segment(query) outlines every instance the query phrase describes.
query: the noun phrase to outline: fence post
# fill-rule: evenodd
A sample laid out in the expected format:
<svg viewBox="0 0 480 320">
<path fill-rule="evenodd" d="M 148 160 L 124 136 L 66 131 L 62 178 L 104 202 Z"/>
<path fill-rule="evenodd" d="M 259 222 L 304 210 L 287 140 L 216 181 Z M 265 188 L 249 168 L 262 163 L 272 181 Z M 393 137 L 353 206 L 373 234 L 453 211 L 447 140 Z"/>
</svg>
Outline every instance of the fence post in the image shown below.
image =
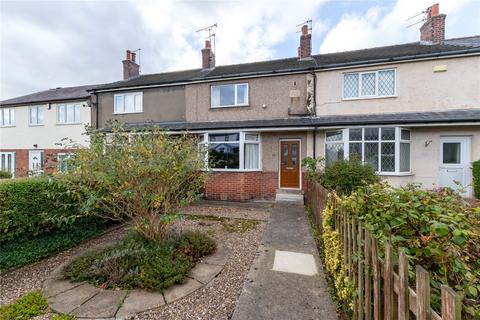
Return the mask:
<svg viewBox="0 0 480 320">
<path fill-rule="evenodd" d="M 461 295 L 457 293 L 451 288 L 445 285 L 441 285 L 441 299 L 442 309 L 441 314 L 442 320 L 461 320 L 461 312 L 462 306 Z"/>
<path fill-rule="evenodd" d="M 409 320 L 409 294 L 408 271 L 408 259 L 405 253 L 402 250 L 399 254 L 399 260 L 398 273 L 399 277 L 398 296 L 398 320 Z"/>
<path fill-rule="evenodd" d="M 386 244 L 385 249 L 384 273 L 384 319 L 393 319 L 393 276 L 392 253 L 392 246 L 389 240 Z"/>
<path fill-rule="evenodd" d="M 429 274 L 423 267 L 416 265 L 416 283 L 417 305 L 417 320 L 431 320 L 430 294 L 430 287 Z"/>
<path fill-rule="evenodd" d="M 373 280 L 373 316 L 374 320 L 381 320 L 381 296 L 380 292 L 381 284 L 381 274 L 378 257 L 378 245 L 376 237 L 372 237 L 372 258 Z"/>
<path fill-rule="evenodd" d="M 364 288 L 365 294 L 364 292 L 365 298 L 365 319 L 371 320 L 371 281 L 370 264 L 371 258 L 370 260 L 371 250 L 371 239 L 369 231 L 365 227 L 365 235 L 364 250 L 365 272 L 365 283 Z"/>
<path fill-rule="evenodd" d="M 343 264 L 344 269 L 348 272 L 348 240 L 347 233 L 348 235 L 347 222 L 347 213 L 345 209 L 342 209 L 343 215 L 342 220 L 343 228 L 342 226 L 343 236 L 343 248 L 344 262 L 344 266 Z"/>
<path fill-rule="evenodd" d="M 351 227 L 352 237 L 352 256 L 358 250 L 357 247 L 357 241 L 358 237 L 356 220 L 355 217 L 352 217 L 352 223 Z M 358 281 L 358 267 L 359 265 L 358 258 L 356 263 L 357 267 L 356 272 L 354 269 L 352 264 L 353 278 L 353 285 L 354 289 L 357 285 Z M 358 299 L 357 295 L 354 296 L 353 307 L 354 305 L 353 310 L 354 314 L 353 315 L 353 319 L 357 319 L 358 309 L 357 307 Z"/>
<path fill-rule="evenodd" d="M 364 275 L 362 251 L 362 239 L 363 231 L 362 224 L 360 221 L 358 224 L 358 236 L 357 240 L 358 244 L 358 253 L 357 251 L 358 259 L 358 317 L 356 317 L 360 320 L 363 320 L 363 306 L 364 300 L 363 295 Z"/>
<path fill-rule="evenodd" d="M 348 275 L 351 280 L 352 278 L 353 271 L 352 262 L 352 241 L 353 243 L 352 234 L 352 222 L 348 220 L 347 221 L 347 228 L 348 254 L 347 252 L 348 258 Z"/>
</svg>

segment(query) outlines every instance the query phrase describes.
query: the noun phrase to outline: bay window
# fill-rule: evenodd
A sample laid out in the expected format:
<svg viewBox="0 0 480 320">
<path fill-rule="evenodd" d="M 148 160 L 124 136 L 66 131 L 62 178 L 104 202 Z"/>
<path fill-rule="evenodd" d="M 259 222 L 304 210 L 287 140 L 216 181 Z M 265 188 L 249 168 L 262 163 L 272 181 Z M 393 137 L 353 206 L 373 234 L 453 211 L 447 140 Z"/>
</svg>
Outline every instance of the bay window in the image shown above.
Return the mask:
<svg viewBox="0 0 480 320">
<path fill-rule="evenodd" d="M 240 84 L 216 85 L 211 87 L 211 108 L 226 107 L 244 106 L 248 105 L 248 83 L 242 83 Z"/>
<path fill-rule="evenodd" d="M 199 144 L 206 148 L 206 157 L 207 167 L 214 170 L 242 170 L 247 171 L 260 169 L 260 136 L 256 133 L 234 132 L 232 133 L 207 133 L 202 135 Z"/>
<path fill-rule="evenodd" d="M 380 174 L 410 173 L 410 130 L 398 127 L 370 127 L 368 128 L 352 128 L 326 132 L 325 153 L 326 165 L 330 165 L 335 161 L 346 158 L 356 158 L 366 164 L 371 166 Z"/>
<path fill-rule="evenodd" d="M 362 72 L 344 73 L 343 78 L 343 98 L 347 99 L 370 98 L 395 96 L 396 92 L 395 90 L 396 84 L 396 80 L 395 69 L 388 69 L 384 70 L 370 71 Z"/>
</svg>

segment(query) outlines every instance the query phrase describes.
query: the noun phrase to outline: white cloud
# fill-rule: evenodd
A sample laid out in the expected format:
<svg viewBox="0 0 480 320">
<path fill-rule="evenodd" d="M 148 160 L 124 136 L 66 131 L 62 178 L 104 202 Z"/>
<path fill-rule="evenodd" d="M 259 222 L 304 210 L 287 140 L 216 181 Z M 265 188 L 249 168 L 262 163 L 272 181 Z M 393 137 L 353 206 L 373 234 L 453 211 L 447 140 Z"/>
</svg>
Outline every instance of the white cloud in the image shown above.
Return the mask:
<svg viewBox="0 0 480 320">
<path fill-rule="evenodd" d="M 385 8 L 378 6 L 371 8 L 363 15 L 356 13 L 347 13 L 342 16 L 340 20 L 326 35 L 320 47 L 320 53 L 334 52 L 401 43 L 418 41 L 420 35 L 419 30 L 420 24 L 407 28 L 408 25 L 421 19 L 421 16 L 407 21 L 406 19 L 420 13 L 433 3 L 431 0 L 420 0 L 416 1 L 406 0 L 399 0 L 388 13 Z M 460 10 L 473 0 L 449 0 L 440 2 L 440 12 L 447 14 L 446 25 L 446 37 L 452 37 L 462 35 L 470 35 L 478 33 L 478 30 L 471 30 L 470 33 L 465 34 L 465 29 L 460 26 L 461 22 L 458 14 Z M 475 13 L 472 13 L 472 19 L 475 19 Z"/>
</svg>

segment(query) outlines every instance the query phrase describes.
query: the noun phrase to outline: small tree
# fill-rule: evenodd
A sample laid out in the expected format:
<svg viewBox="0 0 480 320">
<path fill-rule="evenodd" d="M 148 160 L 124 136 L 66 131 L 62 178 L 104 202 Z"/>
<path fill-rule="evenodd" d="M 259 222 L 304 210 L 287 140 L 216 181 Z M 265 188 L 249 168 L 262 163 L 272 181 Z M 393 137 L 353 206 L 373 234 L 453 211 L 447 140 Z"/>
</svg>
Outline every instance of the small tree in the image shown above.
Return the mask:
<svg viewBox="0 0 480 320">
<path fill-rule="evenodd" d="M 150 240 L 159 241 L 163 239 L 170 226 L 178 217 L 180 207 L 189 203 L 197 197 L 205 182 L 204 157 L 198 149 L 196 137 L 187 134 L 170 135 L 155 128 L 149 131 L 128 132 L 120 125 L 114 125 L 111 133 L 107 134 L 96 131 L 87 130 L 90 140 L 90 148 L 73 147 L 73 156 L 68 161 L 68 168 L 65 178 L 69 188 L 81 199 L 82 212 L 121 221 L 132 221 L 135 230 Z"/>
</svg>

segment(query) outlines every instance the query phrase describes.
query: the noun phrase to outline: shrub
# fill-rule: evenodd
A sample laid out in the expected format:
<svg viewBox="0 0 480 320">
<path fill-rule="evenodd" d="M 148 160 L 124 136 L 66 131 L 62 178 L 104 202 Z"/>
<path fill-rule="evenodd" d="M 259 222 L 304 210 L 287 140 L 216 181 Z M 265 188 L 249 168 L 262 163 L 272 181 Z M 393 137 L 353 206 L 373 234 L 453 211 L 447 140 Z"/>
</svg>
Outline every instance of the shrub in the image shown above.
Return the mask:
<svg viewBox="0 0 480 320">
<path fill-rule="evenodd" d="M 331 165 L 325 166 L 324 159 L 319 159 L 305 158 L 303 164 L 307 170 L 307 175 L 312 181 L 319 182 L 324 187 L 329 190 L 333 190 L 340 194 L 349 194 L 356 189 L 361 186 L 373 183 L 378 182 L 379 178 L 372 167 L 368 164 L 364 164 L 359 160 L 355 158 L 348 160 L 341 160 L 337 161 Z"/>
<path fill-rule="evenodd" d="M 119 125 L 114 125 L 112 131 L 107 137 L 101 132 L 87 130 L 90 137 L 90 148 L 67 147 L 73 151 L 74 155 L 68 162 L 68 171 L 66 178 L 69 187 L 82 201 L 82 212 L 89 214 L 97 214 L 116 220 L 131 220 L 136 231 L 151 240 L 162 241 L 172 223 L 178 218 L 179 208 L 195 199 L 203 186 L 206 176 L 204 170 L 204 157 L 198 149 L 198 141 L 194 136 L 185 134 L 177 136 L 169 135 L 154 127 L 151 131 L 128 132 Z M 97 208 L 102 208 L 102 213 L 98 213 Z"/>
<path fill-rule="evenodd" d="M 23 234 L 29 234 L 34 236 L 51 231 L 54 228 L 63 226 L 71 222 L 71 218 L 76 216 L 77 212 L 77 203 L 72 194 L 65 191 L 65 187 L 61 180 L 48 178 L 33 178 L 29 179 L 17 179 L 0 183 L 0 242 L 5 240 L 12 239 Z M 58 218 L 63 216 L 63 220 Z"/>
<path fill-rule="evenodd" d="M 127 289 L 140 288 L 162 291 L 177 283 L 182 283 L 186 278 L 198 259 L 213 252 L 216 247 L 214 241 L 208 237 L 198 232 L 187 232 L 183 234 L 168 237 L 161 242 L 148 240 L 141 235 L 134 233 L 115 246 L 100 251 L 89 253 L 76 259 L 65 268 L 64 275 L 68 278 L 75 281 L 87 281 L 93 284 L 111 288 L 118 287 Z"/>
<path fill-rule="evenodd" d="M 416 185 L 411 184 L 400 188 L 393 188 L 385 184 L 373 184 L 356 190 L 351 195 L 340 200 L 339 205 L 363 222 L 383 244 L 387 238 L 391 240 L 394 247 L 405 252 L 409 258 L 410 268 L 410 281 L 414 284 L 414 265 L 421 265 L 430 272 L 432 291 L 432 305 L 438 309 L 440 301 L 440 284 L 447 284 L 456 290 L 465 292 L 465 312 L 474 317 L 480 315 L 478 300 L 480 289 L 480 224 L 478 218 L 480 209 L 473 209 L 457 194 L 453 190 L 446 188 L 435 191 L 427 191 Z"/>
<path fill-rule="evenodd" d="M 472 163 L 473 184 L 474 193 L 477 199 L 480 199 L 480 160 L 478 160 Z"/>
<path fill-rule="evenodd" d="M 8 179 L 12 178 L 12 174 L 10 172 L 6 171 L 4 171 L 0 170 L 0 179 Z"/>
<path fill-rule="evenodd" d="M 13 303 L 5 306 L 0 306 L 0 319 L 3 319 L 7 320 L 11 319 L 22 320 L 27 320 L 31 318 L 45 313 L 48 307 L 47 299 L 43 296 L 42 292 L 34 291 L 24 295 L 19 299 Z"/>
</svg>

